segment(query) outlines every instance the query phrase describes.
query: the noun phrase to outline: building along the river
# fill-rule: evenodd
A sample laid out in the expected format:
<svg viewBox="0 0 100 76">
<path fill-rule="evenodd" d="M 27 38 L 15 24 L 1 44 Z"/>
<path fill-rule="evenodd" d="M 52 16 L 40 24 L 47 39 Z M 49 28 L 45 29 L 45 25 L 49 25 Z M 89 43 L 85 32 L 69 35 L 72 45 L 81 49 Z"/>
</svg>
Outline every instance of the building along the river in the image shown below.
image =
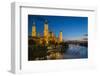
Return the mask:
<svg viewBox="0 0 100 76">
<path fill-rule="evenodd" d="M 37 25 L 34 23 L 33 22 L 32 31 L 32 37 L 34 41 L 35 39 L 36 43 L 43 44 L 56 43 L 61 43 L 63 40 L 63 35 L 62 31 L 59 32 L 59 36 L 57 38 L 54 33 L 55 32 L 50 32 L 49 29 L 47 20 L 45 20 L 44 25 L 44 27 L 43 36 L 39 36 L 41 35 L 36 31 L 36 28 L 40 28 L 35 26 Z"/>
</svg>

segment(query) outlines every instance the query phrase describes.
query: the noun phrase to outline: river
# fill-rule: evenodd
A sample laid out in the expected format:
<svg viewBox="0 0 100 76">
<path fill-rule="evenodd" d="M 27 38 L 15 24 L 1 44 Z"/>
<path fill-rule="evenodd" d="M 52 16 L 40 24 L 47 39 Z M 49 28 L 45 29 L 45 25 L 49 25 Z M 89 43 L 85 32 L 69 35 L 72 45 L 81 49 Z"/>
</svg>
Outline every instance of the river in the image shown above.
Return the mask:
<svg viewBox="0 0 100 76">
<path fill-rule="evenodd" d="M 88 48 L 87 47 L 78 45 L 70 44 L 69 47 L 63 55 L 64 59 L 68 59 L 81 58 L 88 58 Z"/>
</svg>

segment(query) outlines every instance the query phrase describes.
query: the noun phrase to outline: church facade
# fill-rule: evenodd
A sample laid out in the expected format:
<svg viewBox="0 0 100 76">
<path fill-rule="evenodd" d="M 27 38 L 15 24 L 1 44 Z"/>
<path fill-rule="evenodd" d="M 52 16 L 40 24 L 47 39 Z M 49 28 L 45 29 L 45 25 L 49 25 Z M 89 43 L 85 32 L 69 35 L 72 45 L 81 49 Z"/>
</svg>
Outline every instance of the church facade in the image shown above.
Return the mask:
<svg viewBox="0 0 100 76">
<path fill-rule="evenodd" d="M 58 43 L 64 42 L 63 41 L 63 36 L 62 31 L 60 31 L 58 37 L 56 37 L 54 33 L 49 31 L 48 23 L 47 20 L 45 20 L 44 25 L 43 37 L 42 35 L 41 37 L 39 33 L 37 33 L 36 28 L 35 22 L 34 24 L 33 22 L 31 37 L 32 35 L 32 39 L 36 41 L 36 43 L 41 44 L 46 44 L 55 43 L 53 44 Z"/>
</svg>

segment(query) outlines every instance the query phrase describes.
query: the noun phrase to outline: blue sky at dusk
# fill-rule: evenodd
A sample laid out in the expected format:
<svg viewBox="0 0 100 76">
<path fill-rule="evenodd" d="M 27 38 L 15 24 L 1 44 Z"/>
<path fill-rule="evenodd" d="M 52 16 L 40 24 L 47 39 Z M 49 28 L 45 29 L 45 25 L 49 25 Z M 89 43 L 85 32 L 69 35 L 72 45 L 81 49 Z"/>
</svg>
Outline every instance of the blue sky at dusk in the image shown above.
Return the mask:
<svg viewBox="0 0 100 76">
<path fill-rule="evenodd" d="M 36 32 L 41 33 L 39 34 L 43 35 L 44 25 L 45 20 L 49 21 L 48 22 L 48 27 L 50 32 L 51 30 L 56 36 L 57 38 L 58 36 L 60 31 L 62 31 L 63 35 L 63 39 L 66 40 L 77 38 L 79 38 L 83 36 L 85 35 L 83 34 L 88 34 L 88 17 L 81 17 L 67 16 L 53 16 L 39 15 L 28 15 L 28 34 L 30 35 L 32 31 L 32 27 L 34 22 L 35 22 L 36 28 Z"/>
</svg>

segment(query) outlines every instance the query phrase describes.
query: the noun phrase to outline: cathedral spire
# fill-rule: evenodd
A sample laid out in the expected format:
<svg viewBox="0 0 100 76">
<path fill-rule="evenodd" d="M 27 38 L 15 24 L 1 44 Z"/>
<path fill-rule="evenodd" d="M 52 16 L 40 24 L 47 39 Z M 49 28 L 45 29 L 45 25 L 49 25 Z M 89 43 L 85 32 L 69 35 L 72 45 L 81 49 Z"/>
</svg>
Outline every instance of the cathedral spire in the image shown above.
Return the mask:
<svg viewBox="0 0 100 76">
<path fill-rule="evenodd" d="M 36 37 L 36 29 L 35 22 L 33 22 L 32 31 L 32 37 Z"/>
<path fill-rule="evenodd" d="M 45 24 L 48 24 L 47 18 L 45 21 Z"/>
<path fill-rule="evenodd" d="M 44 27 L 44 39 L 48 45 L 48 36 L 49 32 L 48 28 L 48 24 L 47 20 L 45 20 Z"/>
<path fill-rule="evenodd" d="M 59 39 L 59 43 L 61 43 L 63 40 L 62 35 L 62 31 L 60 31 L 58 39 Z"/>
<path fill-rule="evenodd" d="M 35 22 L 33 22 L 33 26 L 35 26 Z"/>
</svg>

